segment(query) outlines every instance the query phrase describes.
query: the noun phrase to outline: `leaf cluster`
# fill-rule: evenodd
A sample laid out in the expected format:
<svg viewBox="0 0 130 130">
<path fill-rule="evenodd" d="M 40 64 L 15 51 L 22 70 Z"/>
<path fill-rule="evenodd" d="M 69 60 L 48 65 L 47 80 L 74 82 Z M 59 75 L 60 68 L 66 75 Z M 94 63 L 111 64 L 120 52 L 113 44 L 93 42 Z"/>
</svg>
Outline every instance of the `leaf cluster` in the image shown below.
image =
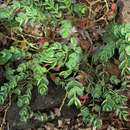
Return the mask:
<svg viewBox="0 0 130 130">
<path fill-rule="evenodd" d="M 106 45 L 99 49 L 93 57 L 93 59 L 95 62 L 98 61 L 102 62 L 106 62 L 110 59 L 112 58 L 115 53 L 115 49 L 118 49 L 119 54 L 120 66 L 119 66 L 122 70 L 122 74 L 128 73 L 129 71 L 129 67 L 130 63 L 129 54 L 130 54 L 129 52 L 130 44 L 129 46 L 130 40 L 130 25 L 128 24 L 119 25 L 117 24 L 110 24 L 106 29 L 105 33 L 103 35 L 103 40 Z"/>
<path fill-rule="evenodd" d="M 47 78 L 47 74 L 51 73 L 51 70 L 55 68 L 57 66 L 59 66 L 64 69 L 62 69 L 58 72 L 56 76 L 60 78 L 64 78 L 64 80 L 65 84 L 67 79 L 68 80 L 69 76 L 79 69 L 78 68 L 80 62 L 82 50 L 80 49 L 76 38 L 72 37 L 70 41 L 70 47 L 69 47 L 58 42 L 50 43 L 51 44 L 46 43 L 39 51 L 38 53 L 34 54 L 26 52 L 16 47 L 10 47 L 9 49 L 5 49 L 1 51 L 0 56 L 1 61 L 1 65 L 5 65 L 6 70 L 5 72 L 6 82 L 1 86 L 0 91 L 0 104 L 4 104 L 8 96 L 13 94 L 17 95 L 18 100 L 17 103 L 18 105 L 21 109 L 20 114 L 21 120 L 26 121 L 30 118 L 30 115 L 32 115 L 32 111 L 30 109 L 29 105 L 31 101 L 32 95 L 32 90 L 34 86 L 37 86 L 39 94 L 42 96 L 46 95 L 48 90 L 48 86 L 49 82 Z M 13 61 L 17 62 L 15 61 L 20 60 L 23 62 L 19 64 L 14 69 L 10 64 L 14 62 Z M 74 93 L 76 93 L 77 86 L 73 86 Z M 47 64 L 48 68 L 43 66 Z M 70 92 L 68 89 L 69 95 L 70 95 L 72 91 Z M 27 59 L 29 55 L 30 59 Z M 80 95 L 76 95 L 74 96 L 78 96 Z M 79 82 L 74 81 L 77 83 Z M 70 96 L 67 97 L 70 98 Z"/>
<path fill-rule="evenodd" d="M 40 1 L 42 0 L 35 1 L 27 0 L 29 1 L 24 0 L 20 1 L 15 1 L 13 0 L 10 4 L 4 7 L 0 7 L 0 20 L 8 21 L 11 25 L 12 23 L 12 22 L 16 24 L 15 27 L 18 23 L 19 26 L 23 26 L 28 23 L 34 24 L 35 23 L 40 24 L 44 22 L 44 23 L 48 24 L 48 20 L 51 24 L 55 24 L 58 19 L 63 17 L 64 14 L 69 15 L 78 15 L 79 17 L 87 14 L 88 10 L 87 6 L 85 4 L 75 3 L 71 1 L 73 0 L 65 0 L 61 1 L 57 0 L 50 0 Z"/>
</svg>

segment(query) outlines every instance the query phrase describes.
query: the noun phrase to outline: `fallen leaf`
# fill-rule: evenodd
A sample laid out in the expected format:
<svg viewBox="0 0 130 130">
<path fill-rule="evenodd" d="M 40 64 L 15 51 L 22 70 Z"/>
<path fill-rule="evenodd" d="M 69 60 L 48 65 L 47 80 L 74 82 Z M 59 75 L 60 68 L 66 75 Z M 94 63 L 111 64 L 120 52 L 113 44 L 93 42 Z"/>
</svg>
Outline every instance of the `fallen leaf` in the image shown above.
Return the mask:
<svg viewBox="0 0 130 130">
<path fill-rule="evenodd" d="M 87 21 L 85 20 L 80 20 L 79 23 L 79 27 L 80 29 L 84 29 L 87 25 Z"/>
<path fill-rule="evenodd" d="M 90 50 L 91 44 L 88 40 L 80 40 L 80 45 L 83 50 L 87 52 L 88 52 L 89 48 Z"/>
<path fill-rule="evenodd" d="M 61 66 L 59 65 L 58 65 L 54 68 L 52 69 L 57 72 L 60 71 Z"/>
<path fill-rule="evenodd" d="M 54 81 L 56 80 L 56 75 L 52 73 L 50 75 L 51 80 Z"/>
<path fill-rule="evenodd" d="M 43 127 L 47 130 L 54 130 L 54 124 L 50 123 L 48 123 Z"/>
<path fill-rule="evenodd" d="M 61 115 L 61 113 L 59 109 L 58 108 L 54 108 L 54 112 L 57 117 L 60 117 Z"/>
<path fill-rule="evenodd" d="M 117 77 L 120 76 L 120 70 L 118 66 L 114 64 L 109 64 L 111 65 L 107 65 L 106 70 L 106 71 L 112 75 L 116 75 Z"/>
<path fill-rule="evenodd" d="M 58 128 L 63 128 L 63 121 L 62 120 L 58 120 Z"/>
<path fill-rule="evenodd" d="M 117 8 L 117 5 L 114 3 L 112 3 L 111 8 L 111 10 L 115 12 Z"/>
<path fill-rule="evenodd" d="M 43 45 L 48 42 L 47 38 L 43 37 L 41 37 L 38 41 L 39 46 L 40 45 Z"/>
<path fill-rule="evenodd" d="M 83 104 L 88 102 L 89 100 L 89 96 L 87 95 L 83 95 L 85 96 L 80 96 L 79 98 L 81 102 L 82 104 L 83 102 Z"/>
</svg>

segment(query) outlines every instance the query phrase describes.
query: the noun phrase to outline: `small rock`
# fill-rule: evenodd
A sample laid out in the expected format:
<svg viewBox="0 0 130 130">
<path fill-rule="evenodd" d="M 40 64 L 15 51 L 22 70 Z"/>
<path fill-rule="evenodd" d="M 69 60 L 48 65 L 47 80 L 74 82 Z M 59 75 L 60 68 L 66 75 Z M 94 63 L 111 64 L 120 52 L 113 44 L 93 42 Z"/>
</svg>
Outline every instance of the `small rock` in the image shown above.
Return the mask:
<svg viewBox="0 0 130 130">
<path fill-rule="evenodd" d="M 59 130 L 56 128 L 54 128 L 54 130 Z"/>
<path fill-rule="evenodd" d="M 68 126 L 70 123 L 70 119 L 65 119 L 65 122 Z"/>
<path fill-rule="evenodd" d="M 90 128 L 79 128 L 79 130 L 93 130 Z"/>
<path fill-rule="evenodd" d="M 60 87 L 56 86 L 54 83 L 50 82 L 49 86 L 47 87 L 49 87 L 48 94 L 45 96 L 40 96 L 37 91 L 34 92 L 36 96 L 33 101 L 31 107 L 33 111 L 42 111 L 46 109 L 46 110 L 51 109 L 55 107 L 60 105 L 62 101 L 62 100 L 64 97 L 64 90 Z"/>
<path fill-rule="evenodd" d="M 58 120 L 58 128 L 63 128 L 63 121 L 62 120 Z"/>
<path fill-rule="evenodd" d="M 122 22 L 125 23 L 130 23 L 130 0 L 117 0 L 120 2 L 118 2 L 121 7 L 122 6 L 123 7 L 122 12 Z M 123 5 L 121 5 L 121 4 L 122 4 Z"/>
<path fill-rule="evenodd" d="M 2 130 L 4 129 L 0 127 L 0 130 Z"/>
<path fill-rule="evenodd" d="M 48 123 L 43 127 L 47 130 L 54 130 L 54 124 L 50 123 Z"/>
<path fill-rule="evenodd" d="M 62 116 L 61 115 L 61 113 L 59 109 L 58 108 L 54 108 L 55 115 L 58 117 Z"/>
<path fill-rule="evenodd" d="M 33 130 L 30 128 L 26 129 L 29 130 Z"/>
<path fill-rule="evenodd" d="M 48 91 L 48 95 L 44 96 L 40 96 L 37 91 L 37 89 L 32 92 L 33 94 L 32 98 L 31 109 L 34 111 L 42 111 L 51 109 L 60 105 L 64 96 L 64 91 L 61 87 L 57 87 L 55 84 L 50 82 L 49 86 L 48 84 L 49 89 Z M 42 122 L 35 120 L 37 121 L 31 120 L 30 119 L 27 123 L 23 122 L 20 121 L 19 113 L 20 109 L 18 107 L 16 103 L 12 103 L 12 104 L 7 113 L 7 121 L 9 124 L 12 130 L 13 129 L 21 130 L 25 129 L 23 130 L 30 128 L 36 128 L 41 127 L 39 126 L 43 123 Z M 55 113 L 52 113 L 53 118 L 55 117 Z M 52 130 L 54 130 L 53 128 Z"/>
<path fill-rule="evenodd" d="M 39 128 L 36 130 L 43 130 L 43 128 Z"/>
</svg>

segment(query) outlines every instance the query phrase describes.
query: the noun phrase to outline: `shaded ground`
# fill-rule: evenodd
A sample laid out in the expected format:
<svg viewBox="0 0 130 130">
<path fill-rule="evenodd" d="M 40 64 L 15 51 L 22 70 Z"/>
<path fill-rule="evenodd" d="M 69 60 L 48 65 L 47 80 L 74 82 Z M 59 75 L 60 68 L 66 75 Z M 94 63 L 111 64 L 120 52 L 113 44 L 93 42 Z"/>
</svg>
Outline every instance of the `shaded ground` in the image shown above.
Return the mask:
<svg viewBox="0 0 130 130">
<path fill-rule="evenodd" d="M 47 96 L 43 97 L 38 96 L 36 91 L 34 89 L 33 96 L 31 106 L 34 111 L 40 110 L 38 111 L 45 111 L 50 110 L 49 114 L 52 116 L 51 121 L 45 124 L 44 124 L 40 122 L 36 122 L 35 120 L 31 120 L 30 122 L 26 123 L 21 123 L 19 120 L 19 116 L 18 114 L 19 110 L 16 104 L 12 104 L 7 113 L 7 118 L 6 116 L 7 121 L 7 125 L 6 129 L 9 130 L 59 130 L 91 130 L 91 125 L 89 128 L 85 128 L 84 129 L 85 125 L 82 120 L 77 114 L 77 112 L 75 108 L 69 108 L 65 105 L 60 112 L 59 109 L 62 103 L 65 93 L 61 88 L 54 85 L 54 83 L 49 84 L 50 91 L 49 89 L 49 93 Z M 106 113 L 102 115 L 102 116 L 104 120 L 103 128 L 99 130 L 130 130 L 130 121 L 126 122 L 122 122 L 115 117 L 112 113 Z M 117 4 L 118 6 L 118 11 L 119 11 L 117 15 L 116 21 L 120 23 L 130 23 L 130 1 L 124 1 L 118 0 Z M 90 33 L 90 40 L 88 36 L 88 41 L 82 39 L 81 46 L 83 49 L 88 51 L 91 47 L 91 39 L 93 39 L 92 43 L 99 39 L 98 35 L 99 36 L 100 35 L 100 31 L 104 31 L 99 29 L 100 30 L 96 30 L 96 32 L 92 33 Z M 98 19 L 97 20 L 93 26 L 92 30 L 93 30 L 98 27 L 97 26 L 102 24 L 102 27 L 105 23 L 105 20 L 106 16 Z M 3 69 L 0 65 L 0 79 L 1 83 L 4 79 L 2 73 Z M 7 42 L 5 41 L 10 39 L 6 39 L 2 40 L 0 38 L 0 41 L 4 41 L 0 44 L 1 48 L 9 45 L 5 45 L 3 44 Z M 115 70 L 111 70 L 118 75 L 119 72 L 115 66 Z M 129 114 L 130 112 L 130 100 L 128 102 L 129 110 Z M 1 117 L 1 121 L 3 121 L 3 116 L 4 114 L 2 112 Z M 100 8 L 97 7 L 97 13 L 100 12 Z M 130 95 L 128 91 L 128 95 L 129 99 L 130 99 Z M 87 23 L 90 24 L 91 26 L 91 23 Z M 2 108 L 1 113 L 3 110 Z"/>
</svg>

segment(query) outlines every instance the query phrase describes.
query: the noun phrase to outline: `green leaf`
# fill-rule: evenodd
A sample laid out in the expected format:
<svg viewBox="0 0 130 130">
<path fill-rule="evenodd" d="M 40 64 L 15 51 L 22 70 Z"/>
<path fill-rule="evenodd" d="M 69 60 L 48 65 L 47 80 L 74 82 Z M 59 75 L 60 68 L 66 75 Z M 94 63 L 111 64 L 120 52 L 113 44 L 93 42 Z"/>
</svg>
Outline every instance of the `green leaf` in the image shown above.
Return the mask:
<svg viewBox="0 0 130 130">
<path fill-rule="evenodd" d="M 45 122 L 48 120 L 47 114 L 39 112 L 35 113 L 34 112 L 34 117 L 35 119 L 40 121 Z"/>
<path fill-rule="evenodd" d="M 99 112 L 101 111 L 101 107 L 99 105 L 95 105 L 92 109 L 92 111 Z"/>
<path fill-rule="evenodd" d="M 28 69 L 29 65 L 25 63 L 21 63 L 17 68 L 17 71 L 20 72 L 26 71 Z"/>
<path fill-rule="evenodd" d="M 127 46 L 125 49 L 127 55 L 130 56 L 130 46 Z"/>
<path fill-rule="evenodd" d="M 128 117 L 129 115 L 128 111 L 119 109 L 117 113 L 116 111 L 117 117 L 118 115 L 120 119 L 123 120 L 128 121 Z"/>
<path fill-rule="evenodd" d="M 62 38 L 68 38 L 70 36 L 72 29 L 72 25 L 70 21 L 68 20 L 63 20 L 61 23 L 60 32 L 60 36 L 61 34 Z"/>
<path fill-rule="evenodd" d="M 70 41 L 71 41 L 71 45 L 74 50 L 75 50 L 79 43 L 78 42 L 76 38 L 74 37 L 72 37 Z"/>
<path fill-rule="evenodd" d="M 82 95 L 83 95 L 84 88 L 83 88 L 79 82 L 75 80 L 72 80 L 68 82 L 66 88 L 67 94 L 68 92 L 68 97 L 69 101 L 68 105 L 76 105 L 77 108 L 81 107 L 81 103 L 79 99 L 77 98 Z"/>
<path fill-rule="evenodd" d="M 81 110 L 81 115 L 86 118 L 88 118 L 90 113 L 88 107 L 82 107 Z"/>
<path fill-rule="evenodd" d="M 10 15 L 11 15 L 9 10 L 4 8 L 0 8 L 0 19 L 6 19 L 10 17 Z"/>
<path fill-rule="evenodd" d="M 5 64 L 11 59 L 12 55 L 8 50 L 3 50 L 5 51 L 1 51 L 0 54 L 0 65 L 4 65 Z"/>
<path fill-rule="evenodd" d="M 24 107 L 20 110 L 19 114 L 20 116 L 20 120 L 26 122 L 27 122 L 27 121 L 29 118 L 29 112 L 28 108 Z"/>
<path fill-rule="evenodd" d="M 93 91 L 92 92 L 92 97 L 95 98 L 100 98 L 102 95 L 102 86 L 100 84 L 96 84 L 96 85 Z"/>
<path fill-rule="evenodd" d="M 72 106 L 74 103 L 74 98 L 71 98 L 68 103 L 68 106 Z"/>
<path fill-rule="evenodd" d="M 42 82 L 38 87 L 38 91 L 41 96 L 42 96 L 46 95 L 48 88 L 46 84 L 42 84 Z"/>
<path fill-rule="evenodd" d="M 65 80 L 70 74 L 71 76 L 72 70 L 65 70 L 67 71 L 63 71 L 59 73 L 59 76 L 64 77 Z"/>
<path fill-rule="evenodd" d="M 17 105 L 20 107 L 23 107 L 25 104 L 26 106 L 30 104 L 30 101 L 31 97 L 27 95 L 22 95 L 24 96 L 20 96 L 18 99 Z"/>
<path fill-rule="evenodd" d="M 103 111 L 105 111 L 109 112 L 113 110 L 113 104 L 109 101 L 110 102 L 105 101 L 104 103 L 103 101 L 102 107 Z"/>
<path fill-rule="evenodd" d="M 88 12 L 88 8 L 85 4 L 77 3 L 79 4 L 74 4 L 73 7 L 74 13 L 75 13 L 79 16 L 86 15 Z"/>
<path fill-rule="evenodd" d="M 15 94 L 19 96 L 21 95 L 21 90 L 18 88 L 17 87 L 14 91 Z"/>
<path fill-rule="evenodd" d="M 100 49 L 98 49 L 98 50 L 93 57 L 93 59 L 96 63 L 96 61 L 100 61 L 104 63 L 105 62 L 106 62 L 114 55 L 114 51 L 116 47 L 112 42 L 110 43 L 109 41 L 109 44 L 108 44 L 102 48 Z"/>
<path fill-rule="evenodd" d="M 5 100 L 4 96 L 2 92 L 0 92 L 0 105 L 3 105 L 5 101 Z"/>
<path fill-rule="evenodd" d="M 97 128 L 101 128 L 102 126 L 102 120 L 100 119 L 96 119 L 93 121 L 93 125 Z"/>
<path fill-rule="evenodd" d="M 28 21 L 28 16 L 27 18 L 26 13 L 21 13 L 23 12 L 19 13 L 15 19 L 20 25 L 20 26 L 24 24 Z"/>
<path fill-rule="evenodd" d="M 130 43 L 130 32 L 126 34 L 125 38 L 128 43 Z"/>
<path fill-rule="evenodd" d="M 80 57 L 77 53 L 73 53 L 69 55 L 69 59 L 66 63 L 66 65 L 69 69 L 73 69 L 77 67 L 80 63 Z"/>
<path fill-rule="evenodd" d="M 77 108 L 80 108 L 81 107 L 81 103 L 79 99 L 77 98 L 75 98 L 74 103 Z"/>
<path fill-rule="evenodd" d="M 117 77 L 118 76 L 112 75 L 110 78 L 110 82 L 113 84 L 117 85 L 121 82 L 120 81 Z"/>
<path fill-rule="evenodd" d="M 68 94 L 68 98 L 70 98 L 74 96 L 74 95 L 79 96 L 83 95 L 83 89 L 78 86 L 73 86 L 73 88 L 71 88 L 70 92 Z"/>
</svg>

